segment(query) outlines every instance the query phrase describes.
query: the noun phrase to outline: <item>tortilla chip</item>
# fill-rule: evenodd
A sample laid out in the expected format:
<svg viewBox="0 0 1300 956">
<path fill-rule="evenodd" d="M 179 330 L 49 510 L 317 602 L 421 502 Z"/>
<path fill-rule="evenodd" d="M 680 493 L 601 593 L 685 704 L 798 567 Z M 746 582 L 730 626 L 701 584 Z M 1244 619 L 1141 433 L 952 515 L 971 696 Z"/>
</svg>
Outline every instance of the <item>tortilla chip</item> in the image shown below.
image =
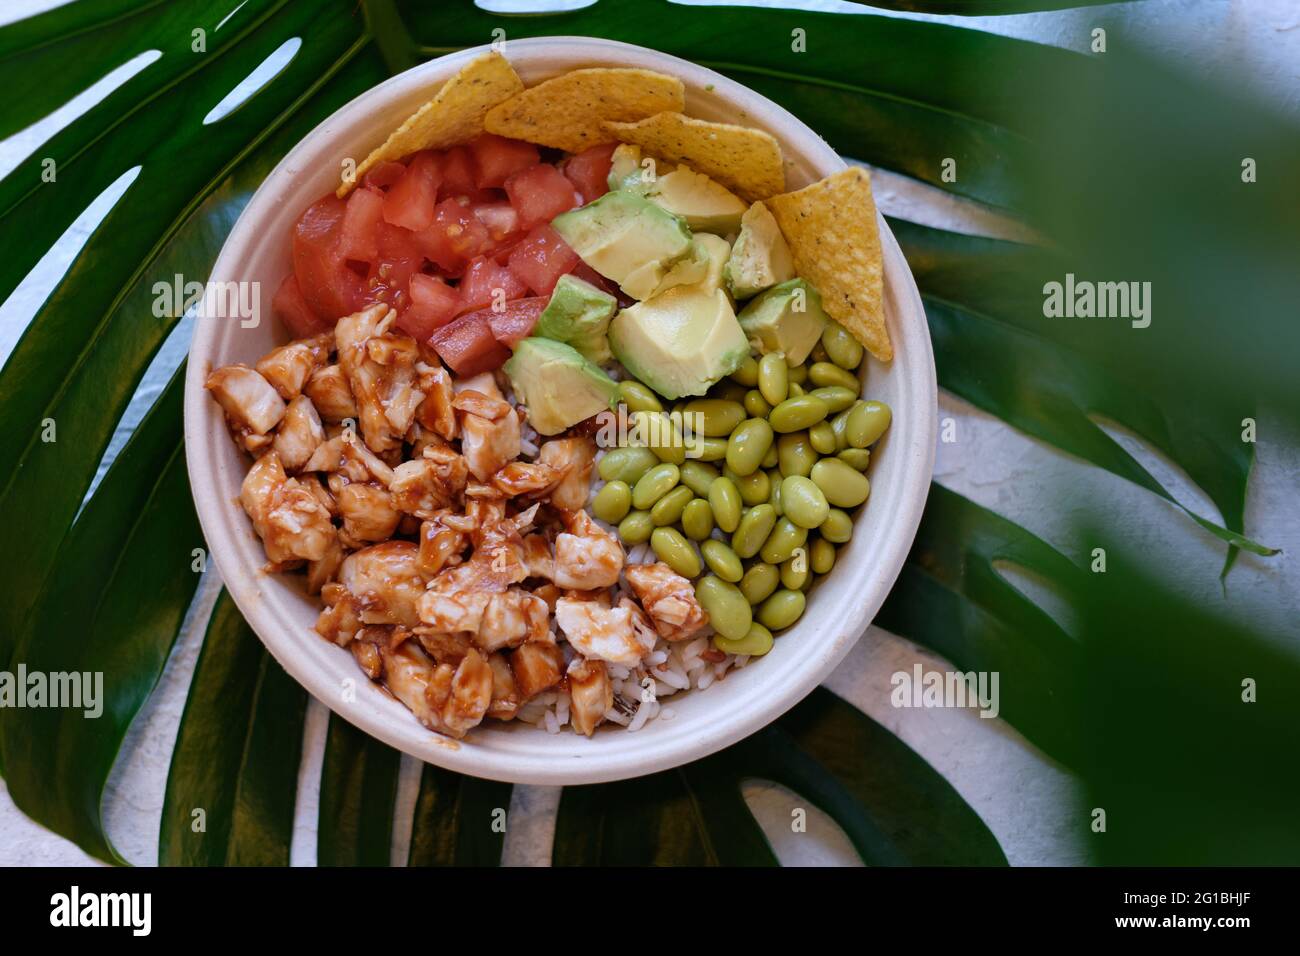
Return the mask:
<svg viewBox="0 0 1300 956">
<path fill-rule="evenodd" d="M 422 106 L 358 165 L 353 182 L 345 182 L 336 190 L 339 198 L 345 197 L 372 166 L 384 161 L 397 160 L 421 149 L 440 149 L 465 143 L 483 132 L 485 116 L 489 110 L 523 90 L 523 84 L 507 60 L 500 53 L 490 52 L 471 61 L 444 83 L 432 100 Z"/>
<path fill-rule="evenodd" d="M 738 193 L 748 202 L 764 199 L 784 191 L 784 170 L 781 149 L 775 138 L 763 131 L 729 124 L 705 121 L 688 117 L 679 112 L 662 112 L 635 123 L 606 122 L 604 128 L 621 142 L 639 146 L 646 152 L 671 162 L 684 163 Z"/>
<path fill-rule="evenodd" d="M 876 212 L 867 171 L 854 166 L 797 191 L 783 194 L 766 200 L 791 250 L 797 272 L 820 292 L 824 310 L 851 332 L 878 360 L 891 361 L 893 351 L 884 319 L 882 254 Z"/>
<path fill-rule="evenodd" d="M 614 141 L 602 128 L 602 121 L 637 120 L 665 110 L 681 110 L 684 105 L 684 85 L 679 78 L 643 69 L 629 68 L 590 68 L 576 70 L 554 77 L 515 95 L 487 113 L 486 130 L 495 134 L 576 153 L 593 146 Z"/>
</svg>

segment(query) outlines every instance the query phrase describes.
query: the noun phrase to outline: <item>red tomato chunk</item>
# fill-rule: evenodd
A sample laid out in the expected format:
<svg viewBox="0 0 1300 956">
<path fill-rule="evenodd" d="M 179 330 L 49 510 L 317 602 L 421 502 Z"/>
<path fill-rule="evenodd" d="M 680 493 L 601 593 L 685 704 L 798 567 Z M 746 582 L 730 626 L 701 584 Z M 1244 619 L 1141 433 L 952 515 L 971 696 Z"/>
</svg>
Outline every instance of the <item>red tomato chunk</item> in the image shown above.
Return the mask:
<svg viewBox="0 0 1300 956">
<path fill-rule="evenodd" d="M 497 341 L 511 348 L 521 340 L 529 336 L 549 301 L 546 295 L 520 299 L 506 303 L 503 309 L 499 311 L 491 308 L 484 310 L 492 332 Z"/>
<path fill-rule="evenodd" d="M 272 301 L 273 312 L 284 322 L 293 338 L 310 337 L 329 330 L 333 326 L 332 322 L 322 319 L 314 313 L 301 293 L 296 276 L 290 273 L 277 289 Z"/>
<path fill-rule="evenodd" d="M 579 257 L 548 224 L 535 227 L 521 243 L 511 252 L 508 262 L 510 270 L 536 294 L 550 296 L 560 276 L 573 270 L 579 263 Z"/>
<path fill-rule="evenodd" d="M 497 341 L 493 334 L 486 312 L 480 311 L 463 315 L 433 333 L 428 341 L 444 363 L 462 377 L 496 369 L 511 356 L 511 350 Z"/>
<path fill-rule="evenodd" d="M 546 164 L 539 164 L 515 174 L 506 181 L 505 188 L 511 203 L 518 212 L 521 226 L 527 228 L 550 221 L 553 217 L 578 205 L 579 199 L 571 182 L 553 166 Z"/>
<path fill-rule="evenodd" d="M 402 177 L 388 190 L 383 203 L 383 216 L 388 223 L 414 231 L 426 230 L 433 221 L 439 185 L 442 177 L 437 161 L 433 154 L 426 151 L 415 154 Z"/>
<path fill-rule="evenodd" d="M 523 297 L 528 290 L 524 282 L 510 270 L 487 258 L 480 257 L 471 262 L 460 284 L 460 312 L 470 312 L 493 305 L 498 301 L 508 301 Z"/>
<path fill-rule="evenodd" d="M 292 246 L 294 272 L 304 299 L 313 312 L 325 319 L 336 319 L 360 310 L 365 301 L 365 283 L 361 276 L 347 266 L 339 248 L 340 234 L 346 206 L 345 202 L 330 194 L 315 202 L 301 217 L 295 227 Z"/>
<path fill-rule="evenodd" d="M 377 230 L 382 218 L 385 201 L 384 193 L 366 188 L 361 188 L 353 191 L 347 201 L 340 228 L 339 253 L 344 259 L 373 263 L 378 257 Z"/>
<path fill-rule="evenodd" d="M 540 159 L 538 148 L 532 144 L 485 133 L 468 144 L 472 156 L 474 169 L 474 185 L 480 189 L 502 186 L 511 175 L 539 163 Z"/>
<path fill-rule="evenodd" d="M 563 165 L 563 172 L 581 195 L 583 204 L 589 203 L 608 192 L 608 178 L 612 165 L 612 155 L 618 144 L 611 143 L 591 147 L 579 154 L 570 157 Z"/>
<path fill-rule="evenodd" d="M 460 309 L 460 299 L 458 291 L 440 278 L 418 273 L 409 278 L 409 304 L 398 316 L 396 325 L 418 340 L 426 340 L 436 331 L 450 322 Z"/>
</svg>

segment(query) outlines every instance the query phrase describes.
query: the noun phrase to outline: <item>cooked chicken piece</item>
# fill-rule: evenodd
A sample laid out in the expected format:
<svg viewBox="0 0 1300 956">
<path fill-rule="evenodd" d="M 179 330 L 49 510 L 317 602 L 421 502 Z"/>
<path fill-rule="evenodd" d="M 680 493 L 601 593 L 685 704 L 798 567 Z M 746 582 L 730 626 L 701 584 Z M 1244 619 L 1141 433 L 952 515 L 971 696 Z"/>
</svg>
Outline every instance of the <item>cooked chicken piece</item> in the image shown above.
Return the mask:
<svg viewBox="0 0 1300 956">
<path fill-rule="evenodd" d="M 441 724 L 441 732 L 459 738 L 481 722 L 491 703 L 494 684 L 493 672 L 485 657 L 471 648 L 456 668 L 448 687 L 442 678 L 451 665 L 441 664 L 436 675 L 426 688 L 426 698 L 431 706 L 437 709 Z"/>
<path fill-rule="evenodd" d="M 340 435 L 325 440 L 317 446 L 310 458 L 303 464 L 301 471 L 306 472 L 335 472 L 341 469 L 343 462 L 345 439 Z"/>
<path fill-rule="evenodd" d="M 483 613 L 480 625 L 475 636 L 476 643 L 486 651 L 490 652 L 517 646 L 527 640 L 534 641 L 545 640 L 548 634 L 549 608 L 544 600 L 522 590 L 513 589 L 492 595 Z"/>
<path fill-rule="evenodd" d="M 298 479 L 303 486 L 308 489 L 322 506 L 332 517 L 336 517 L 338 513 L 337 502 L 333 495 L 322 482 L 319 477 L 304 473 Z"/>
<path fill-rule="evenodd" d="M 324 585 L 321 590 L 321 597 L 325 606 L 319 616 L 314 628 L 323 638 L 341 646 L 347 646 L 364 626 L 360 617 L 362 609 L 360 603 L 342 584 L 332 582 Z"/>
<path fill-rule="evenodd" d="M 344 559 L 339 572 L 339 582 L 358 603 L 360 619 L 366 624 L 399 624 L 406 627 L 414 627 L 421 624 L 416 605 L 424 592 L 425 579 L 418 569 L 418 547 L 412 542 L 393 540 L 374 545 L 352 553 Z"/>
<path fill-rule="evenodd" d="M 335 579 L 344 559 L 346 552 L 336 536 L 328 547 L 324 556 L 319 560 L 309 562 L 307 570 L 307 588 L 309 593 L 316 594 L 320 593 L 323 587 Z M 315 483 L 318 488 L 320 483 Z"/>
<path fill-rule="evenodd" d="M 377 680 L 383 675 L 383 664 L 381 648 L 397 646 L 391 639 L 393 628 L 381 626 L 364 628 L 357 634 L 355 639 L 348 646 L 358 664 L 370 680 Z"/>
<path fill-rule="evenodd" d="M 333 343 L 333 332 L 328 332 L 312 338 L 297 340 L 273 350 L 257 361 L 255 368 L 276 390 L 286 402 L 299 395 L 313 372 L 327 362 Z"/>
<path fill-rule="evenodd" d="M 660 561 L 654 564 L 630 565 L 625 568 L 624 574 L 659 635 L 669 641 L 679 641 L 687 639 L 699 632 L 708 622 L 708 616 L 697 600 L 694 589 L 690 581 Z"/>
<path fill-rule="evenodd" d="M 585 511 L 577 510 L 566 514 L 568 531 L 557 535 L 555 543 L 555 566 L 554 583 L 562 588 L 585 590 L 609 587 L 616 584 L 625 559 L 625 554 L 618 540 L 595 523 Z"/>
<path fill-rule="evenodd" d="M 473 645 L 470 636 L 464 633 L 447 633 L 424 627 L 415 628 L 415 634 L 421 645 L 437 663 L 446 663 L 457 666 Z"/>
<path fill-rule="evenodd" d="M 613 691 L 604 662 L 576 658 L 568 667 L 567 674 L 571 700 L 570 709 L 570 719 L 576 731 L 590 737 L 596 728 L 604 719 L 605 712 L 613 705 Z"/>
<path fill-rule="evenodd" d="M 554 614 L 558 599 L 563 596 L 563 592 L 553 584 L 544 584 L 533 589 L 534 595 L 541 598 L 547 603 L 550 614 Z"/>
<path fill-rule="evenodd" d="M 551 551 L 550 545 L 545 536 L 539 533 L 526 535 L 523 539 L 524 562 L 528 570 L 528 576 L 543 578 L 550 580 L 554 578 L 555 561 Z"/>
<path fill-rule="evenodd" d="M 435 515 L 421 525 L 419 536 L 419 554 L 418 567 L 423 574 L 430 578 L 436 576 L 453 558 L 459 561 L 459 557 L 469 543 L 468 535 L 448 526 L 443 521 L 444 515 Z"/>
<path fill-rule="evenodd" d="M 454 409 L 463 413 L 476 415 L 491 421 L 499 420 L 512 410 L 512 406 L 499 397 L 495 397 L 471 388 L 466 388 L 455 393 L 452 404 Z"/>
<path fill-rule="evenodd" d="M 468 378 L 464 378 L 454 382 L 454 391 L 457 395 L 465 391 L 475 391 L 483 395 L 500 400 L 504 400 L 504 396 L 492 372 L 481 372 Z"/>
<path fill-rule="evenodd" d="M 487 591 L 451 591 L 429 590 L 419 599 L 418 610 L 421 621 L 431 629 L 448 632 L 461 632 L 476 634 L 482 624 L 485 611 L 492 594 Z"/>
<path fill-rule="evenodd" d="M 636 667 L 653 648 L 653 641 L 648 642 L 634 629 L 632 614 L 627 607 L 611 608 L 599 602 L 566 595 L 557 601 L 555 619 L 569 643 L 585 657 L 596 658 L 627 667 Z"/>
<path fill-rule="evenodd" d="M 517 412 L 512 409 L 495 421 L 472 414 L 461 415 L 462 452 L 473 475 L 481 482 L 487 482 L 495 473 L 520 455 L 521 443 L 520 419 Z"/>
<path fill-rule="evenodd" d="M 358 415 L 357 407 L 345 374 L 339 365 L 329 365 L 317 369 L 312 373 L 304 387 L 303 391 L 312 402 L 323 420 L 329 422 L 339 422 L 356 419 Z"/>
<path fill-rule="evenodd" d="M 259 457 L 265 450 L 273 445 L 274 434 L 258 435 L 251 432 L 242 431 L 235 431 L 234 436 L 237 442 L 254 457 Z"/>
<path fill-rule="evenodd" d="M 372 484 L 346 484 L 335 495 L 346 536 L 360 542 L 375 542 L 386 541 L 394 534 L 401 515 L 395 506 L 389 492 Z"/>
<path fill-rule="evenodd" d="M 563 476 L 552 489 L 549 499 L 556 507 L 568 511 L 577 511 L 584 508 L 588 500 L 596 447 L 594 441 L 588 437 L 572 437 L 550 440 L 541 445 L 538 458 L 540 463 L 550 466 Z"/>
<path fill-rule="evenodd" d="M 389 486 L 396 507 L 405 512 L 427 519 L 437 512 L 455 504 L 465 487 L 468 476 L 468 467 L 463 457 L 449 448 L 431 448 L 426 448 L 425 457 L 403 463 L 393 470 L 393 479 Z"/>
<path fill-rule="evenodd" d="M 356 403 L 362 439 L 373 452 L 381 453 L 400 447 L 424 395 L 415 386 L 415 365 L 419 357 L 418 347 L 411 337 L 389 332 L 397 314 L 384 304 L 375 304 L 362 311 L 340 319 L 335 328 L 339 364 L 346 376 Z"/>
<path fill-rule="evenodd" d="M 563 663 L 563 655 L 557 644 L 543 641 L 526 643 L 509 653 L 509 663 L 521 703 L 557 685 L 561 679 Z"/>
<path fill-rule="evenodd" d="M 509 662 L 502 652 L 489 655 L 488 662 L 493 674 L 493 685 L 491 701 L 486 715 L 501 720 L 511 720 L 516 714 L 520 703 L 519 692 Z"/>
<path fill-rule="evenodd" d="M 443 731 L 443 725 L 439 709 L 429 701 L 427 693 L 435 681 L 435 665 L 416 643 L 407 640 L 397 648 L 379 647 L 383 665 L 384 684 L 395 697 L 406 706 L 423 725 L 436 731 Z M 454 670 L 449 666 L 444 665 L 446 669 L 445 675 L 441 675 L 449 689 Z"/>
<path fill-rule="evenodd" d="M 312 493 L 295 479 L 287 477 L 277 454 L 270 450 L 256 461 L 243 481 L 240 500 L 264 546 L 268 558 L 274 565 L 296 560 L 318 561 L 324 557 L 336 535 L 330 516 Z"/>
<path fill-rule="evenodd" d="M 543 492 L 551 487 L 560 478 L 560 473 L 547 464 L 514 461 L 507 464 L 492 477 L 492 485 L 506 495 L 513 496 Z"/>
<path fill-rule="evenodd" d="M 267 380 L 255 370 L 244 365 L 236 364 L 218 368 L 210 374 L 205 385 L 222 408 L 232 429 L 239 433 L 266 434 L 279 423 L 286 410 L 285 402 Z"/>
<path fill-rule="evenodd" d="M 457 422 L 452 403 L 454 395 L 451 373 L 439 365 L 435 366 L 421 362 L 416 365 L 418 389 L 426 395 L 417 412 L 417 421 L 425 428 L 447 440 L 453 439 L 458 435 Z"/>
<path fill-rule="evenodd" d="M 320 445 L 324 442 L 325 436 L 321 421 L 310 400 L 300 395 L 290 402 L 275 435 L 274 447 L 287 471 L 296 472 L 306 464 Z"/>
</svg>

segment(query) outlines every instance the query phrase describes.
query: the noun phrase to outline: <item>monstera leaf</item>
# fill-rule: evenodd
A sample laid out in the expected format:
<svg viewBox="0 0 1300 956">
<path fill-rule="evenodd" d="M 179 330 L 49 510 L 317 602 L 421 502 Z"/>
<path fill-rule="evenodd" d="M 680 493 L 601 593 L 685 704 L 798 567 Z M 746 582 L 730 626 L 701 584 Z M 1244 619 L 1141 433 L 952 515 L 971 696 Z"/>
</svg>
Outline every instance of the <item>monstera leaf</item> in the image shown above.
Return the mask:
<svg viewBox="0 0 1300 956">
<path fill-rule="evenodd" d="M 1008 84 L 983 82 L 991 66 L 1025 84 L 1046 73 L 1063 82 L 1086 78 L 1094 64 L 1072 53 L 953 27 L 877 16 L 671 5 L 663 0 L 602 0 L 578 11 L 517 17 L 489 13 L 469 3 L 239 0 L 82 0 L 0 29 L 0 80 L 10 92 L 0 136 L 26 127 L 120 66 L 136 71 L 0 179 L 0 226 L 10 241 L 0 271 L 0 298 L 7 297 L 92 202 L 108 192 L 116 201 L 42 305 L 0 374 L 0 503 L 14 547 L 0 555 L 0 665 L 105 674 L 104 715 L 0 708 L 0 751 L 11 797 L 33 818 L 105 860 L 117 860 L 99 808 L 123 735 L 157 683 L 198 582 L 203 546 L 189 496 L 181 444 L 179 376 L 88 496 L 109 442 L 148 365 L 181 316 L 155 307 L 155 282 L 205 277 L 240 209 L 278 159 L 335 108 L 416 61 L 504 37 L 579 33 L 636 42 L 707 64 L 792 109 L 844 154 L 1004 209 L 1019 209 L 1038 151 L 1034 123 Z M 987 829 L 948 784 L 886 730 L 822 691 L 751 740 L 697 764 L 632 783 L 573 789 L 562 798 L 554 862 L 774 863 L 774 855 L 740 795 L 746 779 L 778 782 L 836 820 L 866 863 L 1004 863 Z M 223 598 L 214 611 L 179 731 L 161 827 L 161 863 L 286 863 L 305 700 Z M 1012 525 L 937 487 L 917 548 L 886 611 L 886 621 L 968 668 L 1000 668 L 1019 677 L 1005 712 L 1034 742 L 1070 761 L 1079 748 L 1054 705 L 1074 658 L 1071 642 L 1030 600 L 1000 585 L 992 563 L 1006 557 L 1062 581 L 1077 572 L 1057 554 Z M 1107 369 L 1086 365 L 1042 394 L 1035 364 L 1069 346 L 1044 334 L 1013 334 L 1015 317 L 984 295 L 981 276 L 1006 258 L 1006 248 L 899 225 L 929 304 L 944 384 L 1020 428 L 1168 497 L 1155 481 L 1083 422 Z M 320 863 L 388 863 L 400 761 L 396 753 L 332 717 L 321 781 Z M 409 852 L 411 865 L 499 862 L 503 843 L 497 822 L 511 788 L 424 768 Z M 1209 491 L 1237 533 L 1249 457 L 1189 453 L 1177 420 L 1161 432 L 1158 409 L 1172 416 L 1178 395 L 1114 416 L 1169 454 Z M 1055 8 L 1059 2 L 926 1 L 885 6 L 970 13 Z M 1006 387 L 988 389 L 957 361 L 966 352 L 999 353 Z M 942 159 L 954 158 L 963 175 L 949 182 Z M 257 68 L 289 52 L 273 77 Z"/>
</svg>

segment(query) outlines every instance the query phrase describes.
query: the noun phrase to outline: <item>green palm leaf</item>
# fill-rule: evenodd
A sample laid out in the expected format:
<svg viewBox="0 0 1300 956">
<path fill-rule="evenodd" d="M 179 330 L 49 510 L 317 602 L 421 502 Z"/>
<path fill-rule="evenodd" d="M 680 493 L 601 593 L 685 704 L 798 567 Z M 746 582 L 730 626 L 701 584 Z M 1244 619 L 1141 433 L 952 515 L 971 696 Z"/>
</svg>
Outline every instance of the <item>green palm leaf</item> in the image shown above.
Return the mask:
<svg viewBox="0 0 1300 956">
<path fill-rule="evenodd" d="M 321 779 L 317 859 L 320 866 L 386 866 L 390 863 L 394 804 L 397 788 L 401 753 L 376 740 L 336 715 L 330 715 Z"/>
</svg>

